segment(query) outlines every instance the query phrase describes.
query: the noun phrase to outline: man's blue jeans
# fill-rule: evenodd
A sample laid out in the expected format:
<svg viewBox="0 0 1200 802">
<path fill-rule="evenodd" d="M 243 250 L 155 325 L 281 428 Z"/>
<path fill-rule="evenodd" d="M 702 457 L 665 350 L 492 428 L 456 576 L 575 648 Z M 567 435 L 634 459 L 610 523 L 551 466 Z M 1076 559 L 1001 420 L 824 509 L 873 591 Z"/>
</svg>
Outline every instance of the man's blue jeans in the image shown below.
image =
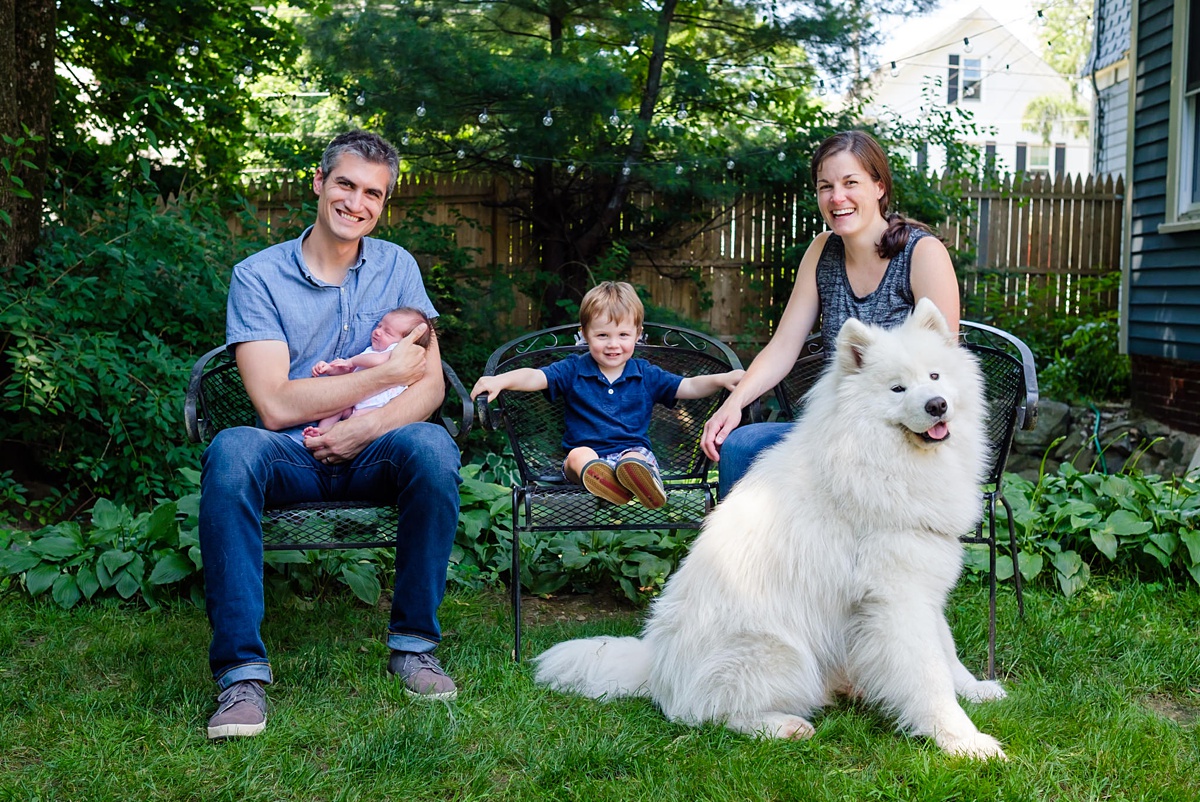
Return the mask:
<svg viewBox="0 0 1200 802">
<path fill-rule="evenodd" d="M 445 591 L 447 566 L 456 530 L 459 508 L 459 450 L 444 428 L 430 423 L 414 423 L 386 433 L 349 463 L 328 466 L 315 460 L 303 445 L 286 435 L 245 426 L 219 431 L 203 454 L 199 530 L 205 573 L 207 612 L 213 629 L 209 666 L 220 688 L 245 679 L 271 682 L 271 671 L 260 632 L 264 604 L 261 514 L 264 507 L 320 500 L 367 500 L 397 504 L 399 519 L 395 565 L 395 582 L 388 636 L 389 648 L 415 652 L 431 652 L 441 639 L 437 613 Z"/>
<path fill-rule="evenodd" d="M 745 475 L 754 460 L 761 452 L 782 440 L 791 427 L 791 423 L 772 422 L 752 424 L 741 426 L 730 432 L 720 449 L 720 459 L 718 463 L 718 499 L 724 499 L 737 481 Z"/>
</svg>

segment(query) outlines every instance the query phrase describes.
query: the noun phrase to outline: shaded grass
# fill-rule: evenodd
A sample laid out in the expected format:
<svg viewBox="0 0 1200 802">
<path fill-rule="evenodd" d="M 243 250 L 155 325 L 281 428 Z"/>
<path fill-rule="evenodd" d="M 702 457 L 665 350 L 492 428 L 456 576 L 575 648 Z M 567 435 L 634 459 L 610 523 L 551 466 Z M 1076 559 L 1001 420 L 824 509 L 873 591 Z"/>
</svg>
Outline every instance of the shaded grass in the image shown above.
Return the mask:
<svg viewBox="0 0 1200 802">
<path fill-rule="evenodd" d="M 454 704 L 410 702 L 384 672 L 386 611 L 366 609 L 349 598 L 330 599 L 309 607 L 271 607 L 264 630 L 276 673 L 267 732 L 254 739 L 210 744 L 203 736 L 214 693 L 205 664 L 209 630 L 202 612 L 187 607 L 152 613 L 110 603 L 66 611 L 9 595 L 0 605 L 0 800 L 291 800 L 429 799 L 594 800 L 1193 800 L 1200 797 L 1200 634 L 1200 595 L 1194 589 L 1097 581 L 1072 600 L 1039 588 L 1028 591 L 1026 621 L 1018 623 L 1010 591 L 1001 595 L 998 664 L 1010 698 L 967 709 L 979 726 L 1003 740 L 1011 760 L 1005 764 L 981 764 L 944 757 L 931 743 L 895 734 L 893 722 L 868 706 L 843 703 L 816 718 L 817 737 L 805 742 L 761 742 L 712 726 L 695 729 L 669 723 L 644 699 L 604 704 L 550 693 L 532 684 L 530 665 L 512 665 L 507 604 L 499 594 L 451 594 L 440 612 L 447 637 L 439 655 L 462 689 Z M 985 590 L 969 583 L 953 594 L 952 622 L 966 665 L 979 672 L 985 659 Z M 565 637 L 636 632 L 637 612 L 579 622 L 574 607 L 566 620 L 526 627 L 530 655 Z"/>
</svg>

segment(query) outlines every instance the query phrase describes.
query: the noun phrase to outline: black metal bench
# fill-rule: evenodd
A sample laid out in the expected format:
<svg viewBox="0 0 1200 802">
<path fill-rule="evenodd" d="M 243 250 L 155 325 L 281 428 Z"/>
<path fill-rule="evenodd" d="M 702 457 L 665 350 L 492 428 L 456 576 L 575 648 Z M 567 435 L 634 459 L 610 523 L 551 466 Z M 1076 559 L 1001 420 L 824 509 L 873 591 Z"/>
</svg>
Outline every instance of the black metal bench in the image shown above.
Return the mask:
<svg viewBox="0 0 1200 802">
<path fill-rule="evenodd" d="M 513 488 L 512 603 L 514 622 L 514 659 L 520 661 L 521 635 L 521 535 L 526 535 L 526 547 L 533 548 L 532 533 L 590 530 L 697 530 L 715 502 L 716 483 L 708 480 L 710 462 L 699 446 L 704 424 L 728 395 L 725 391 L 703 399 L 679 400 L 672 409 L 656 405 L 649 431 L 651 446 L 659 463 L 668 500 L 665 507 L 654 511 L 635 503 L 615 505 L 597 498 L 581 487 L 566 480 L 561 468 L 564 455 L 561 443 L 564 427 L 562 399 L 551 402 L 545 393 L 504 391 L 491 406 L 484 395 L 478 399 L 476 417 L 485 428 L 506 432 L 517 462 L 521 483 Z M 645 322 L 643 338 L 633 354 L 683 377 L 719 373 L 743 367 L 733 351 L 716 339 L 694 330 Z M 519 368 L 539 368 L 588 349 L 575 341 L 578 325 L 563 325 L 531 333 L 506 343 L 494 351 L 487 363 L 483 375 L 494 375 Z"/>
<path fill-rule="evenodd" d="M 1038 390 L 1035 363 L 1030 349 L 1018 338 L 1007 332 L 984 324 L 962 321 L 960 325 L 961 343 L 977 357 L 985 382 L 985 393 L 988 410 L 986 429 L 991 451 L 984 491 L 985 514 L 974 535 L 965 535 L 959 539 L 965 543 L 986 544 L 989 550 L 988 676 L 995 678 L 995 649 L 997 570 L 996 505 L 999 500 L 1006 514 L 1011 535 L 1009 543 L 1019 615 L 1024 616 L 1022 580 L 1019 568 L 1019 548 L 1011 509 L 1003 494 L 1002 479 L 1016 429 L 1032 430 L 1037 422 Z M 825 359 L 820 334 L 814 334 L 807 338 L 800 356 L 790 372 L 774 390 L 783 418 L 794 419 L 803 410 L 805 394 L 824 369 Z"/>
<path fill-rule="evenodd" d="M 383 506 L 367 501 L 339 501 L 335 502 L 313 502 L 266 509 L 263 515 L 264 550 L 395 547 L 397 516 L 395 506 Z M 235 362 L 222 345 L 210 351 L 197 360 L 192 370 L 185 402 L 185 419 L 188 438 L 193 442 L 205 442 L 222 429 L 237 426 L 257 426 L 257 416 L 244 387 Z M 443 360 L 442 367 L 446 390 L 442 407 L 429 419 L 444 426 L 461 448 L 473 423 L 474 409 L 467 392 L 451 367 Z"/>
</svg>

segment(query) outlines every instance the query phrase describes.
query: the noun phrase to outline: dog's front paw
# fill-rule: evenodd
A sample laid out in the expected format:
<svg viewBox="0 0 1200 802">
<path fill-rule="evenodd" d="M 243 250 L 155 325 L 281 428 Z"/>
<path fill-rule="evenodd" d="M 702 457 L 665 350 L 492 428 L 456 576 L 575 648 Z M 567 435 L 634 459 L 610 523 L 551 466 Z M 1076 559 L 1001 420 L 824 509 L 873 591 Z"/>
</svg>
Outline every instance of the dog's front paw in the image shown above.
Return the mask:
<svg viewBox="0 0 1200 802">
<path fill-rule="evenodd" d="M 979 760 L 986 760 L 995 759 L 1007 761 L 1007 757 L 1000 743 L 996 738 L 981 732 L 977 732 L 971 735 L 960 738 L 937 738 L 938 745 L 948 754 Z"/>
<path fill-rule="evenodd" d="M 803 740 L 811 737 L 816 733 L 813 725 L 803 717 L 780 712 L 769 712 L 760 714 L 731 717 L 725 721 L 730 729 L 760 738 Z"/>
<path fill-rule="evenodd" d="M 966 700 L 973 703 L 977 703 L 1002 699 L 1006 698 L 1007 694 L 998 682 L 992 681 L 976 681 L 966 685 L 959 690 L 959 694 Z"/>
</svg>

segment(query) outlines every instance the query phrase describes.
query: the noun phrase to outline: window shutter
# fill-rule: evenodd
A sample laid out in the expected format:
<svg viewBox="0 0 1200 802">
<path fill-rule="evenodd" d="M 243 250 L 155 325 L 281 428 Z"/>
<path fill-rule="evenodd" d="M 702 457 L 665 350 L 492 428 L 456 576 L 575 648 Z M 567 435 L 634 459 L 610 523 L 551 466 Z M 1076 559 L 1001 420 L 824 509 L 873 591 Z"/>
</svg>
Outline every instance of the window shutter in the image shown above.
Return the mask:
<svg viewBox="0 0 1200 802">
<path fill-rule="evenodd" d="M 959 69 L 960 57 L 955 54 L 949 55 L 947 86 L 947 103 L 952 104 L 957 101 L 959 92 Z"/>
</svg>

